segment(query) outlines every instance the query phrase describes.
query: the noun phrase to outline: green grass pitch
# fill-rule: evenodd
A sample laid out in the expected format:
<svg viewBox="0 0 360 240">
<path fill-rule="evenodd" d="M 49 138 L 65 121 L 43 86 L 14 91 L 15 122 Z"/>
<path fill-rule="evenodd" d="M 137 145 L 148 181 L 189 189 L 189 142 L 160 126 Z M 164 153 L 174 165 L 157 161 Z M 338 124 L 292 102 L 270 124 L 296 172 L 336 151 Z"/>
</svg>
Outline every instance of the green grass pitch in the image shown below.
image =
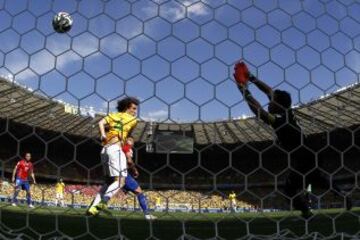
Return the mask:
<svg viewBox="0 0 360 240">
<path fill-rule="evenodd" d="M 351 239 L 334 236 L 342 233 L 346 236 L 360 237 L 360 208 L 355 208 L 351 212 L 347 212 L 342 209 L 334 209 L 315 211 L 313 217 L 306 221 L 300 217 L 298 212 L 290 212 L 286 211 L 273 213 L 185 213 L 154 213 L 159 219 L 152 221 L 145 221 L 141 212 L 127 212 L 111 211 L 111 215 L 102 213 L 100 217 L 85 217 L 85 209 L 80 209 L 49 207 L 38 207 L 34 209 L 30 209 L 24 206 L 13 207 L 8 204 L 1 203 L 0 208 L 0 239 L 80 239 L 84 240 L 91 239 L 190 239 L 250 239 L 280 239 L 280 236 L 274 237 L 276 233 L 285 234 L 286 239 L 298 239 L 302 235 L 306 239 L 323 239 L 314 237 L 313 233 L 318 232 L 319 236 L 329 237 L 325 239 Z"/>
</svg>

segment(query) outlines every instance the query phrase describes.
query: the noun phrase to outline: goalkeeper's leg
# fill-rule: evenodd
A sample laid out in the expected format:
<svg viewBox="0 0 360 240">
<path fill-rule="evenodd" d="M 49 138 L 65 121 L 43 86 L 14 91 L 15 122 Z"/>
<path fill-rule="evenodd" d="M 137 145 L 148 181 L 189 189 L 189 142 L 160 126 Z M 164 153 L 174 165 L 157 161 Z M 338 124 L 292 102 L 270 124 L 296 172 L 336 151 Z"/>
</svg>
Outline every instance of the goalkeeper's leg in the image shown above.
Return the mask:
<svg viewBox="0 0 360 240">
<path fill-rule="evenodd" d="M 291 198 L 293 208 L 301 211 L 303 217 L 306 218 L 310 217 L 312 215 L 310 210 L 309 203 L 306 199 L 305 195 L 302 193 L 304 188 L 303 183 L 303 177 L 298 174 L 299 173 L 291 172 L 287 177 L 285 185 L 285 192 L 288 197 Z"/>
<path fill-rule="evenodd" d="M 350 191 L 339 184 L 339 182 L 327 176 L 323 173 L 318 170 L 313 172 L 313 174 L 311 174 L 312 178 L 311 180 L 318 185 L 325 189 L 329 189 L 330 190 L 344 200 L 344 206 L 346 210 L 350 211 L 352 208 L 352 201 Z"/>
</svg>

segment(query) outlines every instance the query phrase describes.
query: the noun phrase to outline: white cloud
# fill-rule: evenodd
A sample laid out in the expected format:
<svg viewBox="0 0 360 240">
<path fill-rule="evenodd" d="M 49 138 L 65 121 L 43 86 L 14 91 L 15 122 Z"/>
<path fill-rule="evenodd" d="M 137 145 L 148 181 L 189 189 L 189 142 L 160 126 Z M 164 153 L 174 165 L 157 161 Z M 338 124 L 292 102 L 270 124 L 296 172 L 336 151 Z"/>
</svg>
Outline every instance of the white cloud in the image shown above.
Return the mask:
<svg viewBox="0 0 360 240">
<path fill-rule="evenodd" d="M 123 53 L 127 51 L 127 41 L 123 38 L 120 36 L 116 34 L 114 34 L 102 39 L 100 47 L 102 51 L 106 54 L 111 57 L 116 57 Z"/>
<path fill-rule="evenodd" d="M 107 113 L 107 112 L 111 112 L 115 111 L 117 105 L 117 101 L 116 100 L 114 101 L 108 102 L 106 101 L 102 102 L 100 112 Z"/>
<path fill-rule="evenodd" d="M 145 114 L 140 116 L 140 118 L 146 121 L 163 121 L 167 119 L 168 119 L 169 114 L 167 110 L 163 109 L 159 109 L 161 110 L 157 110 L 145 113 Z"/>
<path fill-rule="evenodd" d="M 182 3 L 180 4 L 183 4 L 185 6 L 189 6 L 199 1 L 200 0 L 184 0 L 180 2 Z"/>
<path fill-rule="evenodd" d="M 157 118 L 155 117 L 167 117 L 168 115 L 168 111 L 166 110 L 156 110 L 158 111 L 150 112 L 147 114 L 151 117 Z"/>
<path fill-rule="evenodd" d="M 186 17 L 186 12 L 185 8 L 184 8 L 180 6 L 175 5 L 172 7 L 164 7 L 161 12 L 162 16 L 171 21 L 177 21 Z"/>
<path fill-rule="evenodd" d="M 46 70 L 46 68 L 51 62 L 55 67 L 55 62 L 56 62 L 56 69 L 63 69 L 77 61 L 81 61 L 82 58 L 77 55 L 73 54 L 67 54 L 70 49 L 71 51 L 70 44 L 66 41 L 61 41 L 61 38 L 49 37 L 47 40 L 47 46 L 43 49 L 55 55 L 60 56 L 65 53 L 67 59 L 63 61 L 57 61 L 55 60 L 60 59 L 50 54 L 42 54 L 41 57 L 36 57 L 36 62 L 34 62 L 34 57 L 36 54 L 30 56 L 30 62 L 29 60 L 30 65 L 36 65 L 38 73 L 43 71 L 41 70 Z M 80 53 L 89 53 L 94 52 L 94 42 L 90 41 L 87 45 L 86 41 L 80 45 L 79 43 L 73 51 L 77 51 Z M 13 62 L 7 64 L 11 64 L 12 68 L 17 69 L 17 65 L 19 68 L 24 65 L 29 67 L 28 64 L 27 58 L 17 58 L 16 61 L 11 61 Z M 22 74 L 21 78 L 23 79 L 27 76 Z M 44 65 L 44 69 L 40 68 Z M 33 40 L 36 41 L 36 39 Z M 49 49 L 46 48 L 49 47 Z"/>
<path fill-rule="evenodd" d="M 187 8 L 187 12 L 192 15 L 201 16 L 203 16 L 209 14 L 209 12 L 210 12 L 208 8 L 207 9 L 203 3 L 197 3 L 192 5 Z"/>
<path fill-rule="evenodd" d="M 179 5 L 173 4 L 163 5 L 161 9 L 161 16 L 171 21 L 177 21 L 186 18 L 187 13 L 192 16 L 203 16 L 209 14 L 209 11 L 207 7 L 202 3 L 195 3 L 194 5 L 194 1 L 186 0 L 181 2 L 181 6 L 179 3 Z"/>
</svg>

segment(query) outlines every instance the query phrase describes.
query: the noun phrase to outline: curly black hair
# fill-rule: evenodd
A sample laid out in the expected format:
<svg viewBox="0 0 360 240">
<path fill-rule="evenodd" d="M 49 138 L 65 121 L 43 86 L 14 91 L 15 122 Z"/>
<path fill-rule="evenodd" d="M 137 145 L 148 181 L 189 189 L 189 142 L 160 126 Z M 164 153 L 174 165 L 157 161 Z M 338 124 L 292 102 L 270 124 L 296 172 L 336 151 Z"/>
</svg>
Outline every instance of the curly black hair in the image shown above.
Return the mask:
<svg viewBox="0 0 360 240">
<path fill-rule="evenodd" d="M 126 97 L 126 98 L 119 100 L 117 104 L 117 109 L 119 112 L 123 112 L 127 110 L 131 105 L 132 104 L 134 104 L 138 106 L 139 104 L 139 100 L 137 98 L 133 97 Z"/>
<path fill-rule="evenodd" d="M 275 90 L 274 93 L 274 101 L 286 109 L 290 108 L 291 107 L 292 101 L 290 93 L 286 91 L 280 90 Z"/>
</svg>

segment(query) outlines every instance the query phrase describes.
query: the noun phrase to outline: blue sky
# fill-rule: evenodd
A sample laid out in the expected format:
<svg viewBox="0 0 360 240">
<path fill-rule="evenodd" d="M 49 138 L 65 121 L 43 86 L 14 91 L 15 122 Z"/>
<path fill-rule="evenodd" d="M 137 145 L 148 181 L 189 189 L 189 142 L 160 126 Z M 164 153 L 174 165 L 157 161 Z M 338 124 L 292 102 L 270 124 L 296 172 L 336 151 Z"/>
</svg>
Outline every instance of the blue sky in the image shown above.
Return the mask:
<svg viewBox="0 0 360 240">
<path fill-rule="evenodd" d="M 35 91 L 78 106 L 92 106 L 98 111 L 104 112 L 113 111 L 117 99 L 126 95 L 137 96 L 141 101 L 139 117 L 146 120 L 169 120 L 178 122 L 201 121 L 211 121 L 234 118 L 251 113 L 243 101 L 232 79 L 233 64 L 241 58 L 248 63 L 252 72 L 272 86 L 290 91 L 295 105 L 308 102 L 324 94 L 359 81 L 360 63 L 360 3 L 355 0 L 304 1 L 292 0 L 177 0 L 110 0 L 106 1 L 94 0 L 79 1 L 71 0 L 7 0 L 0 2 L 0 75 L 12 75 L 16 81 L 30 87 Z M 51 26 L 52 17 L 59 11 L 69 12 L 74 20 L 73 30 L 66 34 L 55 33 Z M 264 106 L 267 99 L 251 86 L 255 94 Z"/>
</svg>

